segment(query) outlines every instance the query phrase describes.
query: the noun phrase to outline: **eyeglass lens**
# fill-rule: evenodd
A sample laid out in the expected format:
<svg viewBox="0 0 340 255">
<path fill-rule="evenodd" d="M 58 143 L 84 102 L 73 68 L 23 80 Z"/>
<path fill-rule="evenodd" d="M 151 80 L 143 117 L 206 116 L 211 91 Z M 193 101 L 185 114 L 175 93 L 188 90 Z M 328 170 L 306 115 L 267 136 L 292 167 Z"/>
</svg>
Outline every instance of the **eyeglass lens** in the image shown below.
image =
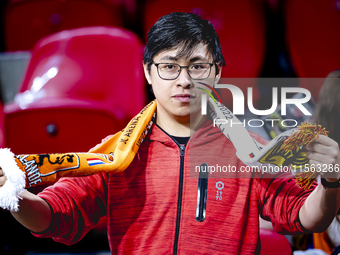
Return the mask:
<svg viewBox="0 0 340 255">
<path fill-rule="evenodd" d="M 177 64 L 165 63 L 161 63 L 157 65 L 158 69 L 159 76 L 163 79 L 176 79 L 179 75 L 182 68 L 187 68 L 188 70 L 189 76 L 193 79 L 205 79 L 209 77 L 211 68 L 211 64 L 207 63 L 198 63 L 192 64 L 186 67 L 187 66 L 181 67 L 181 66 Z"/>
</svg>

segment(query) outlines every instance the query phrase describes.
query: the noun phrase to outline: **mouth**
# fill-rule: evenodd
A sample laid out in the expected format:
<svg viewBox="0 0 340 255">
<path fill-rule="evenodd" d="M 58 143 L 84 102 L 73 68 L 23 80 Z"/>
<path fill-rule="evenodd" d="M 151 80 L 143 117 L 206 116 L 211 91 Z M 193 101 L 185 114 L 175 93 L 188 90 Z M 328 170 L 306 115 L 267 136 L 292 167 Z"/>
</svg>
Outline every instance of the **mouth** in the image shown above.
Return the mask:
<svg viewBox="0 0 340 255">
<path fill-rule="evenodd" d="M 192 94 L 176 94 L 178 95 L 174 95 L 173 98 L 174 98 L 180 102 L 190 102 L 190 100 L 196 98 L 196 96 Z"/>
</svg>

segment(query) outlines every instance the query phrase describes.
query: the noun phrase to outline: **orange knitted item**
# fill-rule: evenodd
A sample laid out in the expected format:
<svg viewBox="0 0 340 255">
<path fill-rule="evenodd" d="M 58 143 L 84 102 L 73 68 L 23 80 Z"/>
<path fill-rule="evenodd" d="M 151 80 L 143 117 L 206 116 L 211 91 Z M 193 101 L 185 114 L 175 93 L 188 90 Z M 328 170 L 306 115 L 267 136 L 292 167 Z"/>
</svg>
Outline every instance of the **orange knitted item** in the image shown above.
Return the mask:
<svg viewBox="0 0 340 255">
<path fill-rule="evenodd" d="M 120 172 L 126 169 L 130 164 L 138 151 L 139 147 L 152 124 L 154 120 L 154 115 L 156 108 L 156 101 L 153 101 L 144 108 L 138 115 L 133 118 L 124 130 L 117 133 L 103 143 L 96 147 L 88 153 L 74 153 L 23 155 L 15 155 L 15 160 L 19 168 L 25 173 L 26 181 L 26 188 L 36 186 L 45 183 L 51 183 L 56 181 L 62 177 L 84 176 L 100 172 Z"/>
</svg>

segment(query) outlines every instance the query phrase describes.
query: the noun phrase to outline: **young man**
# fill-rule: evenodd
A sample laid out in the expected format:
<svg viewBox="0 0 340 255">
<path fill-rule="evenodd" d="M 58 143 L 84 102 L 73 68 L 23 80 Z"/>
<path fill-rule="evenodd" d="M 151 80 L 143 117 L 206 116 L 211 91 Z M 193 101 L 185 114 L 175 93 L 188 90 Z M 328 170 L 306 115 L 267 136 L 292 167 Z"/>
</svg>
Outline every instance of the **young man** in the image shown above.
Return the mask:
<svg viewBox="0 0 340 255">
<path fill-rule="evenodd" d="M 300 233 L 310 231 L 322 231 L 327 228 L 340 206 L 340 189 L 319 187 L 305 191 L 297 187 L 290 174 L 283 174 L 278 178 L 212 178 L 204 182 L 190 176 L 190 151 L 196 150 L 191 157 L 202 158 L 209 164 L 230 165 L 239 167 L 244 164 L 236 157 L 236 151 L 233 145 L 206 116 L 200 113 L 200 98 L 201 90 L 196 87 L 195 79 L 206 79 L 211 85 L 219 79 L 224 62 L 218 37 L 210 23 L 193 14 L 173 13 L 163 17 L 150 29 L 144 57 L 144 67 L 146 79 L 151 85 L 157 101 L 156 122 L 141 145 L 135 158 L 126 170 L 118 174 L 102 173 L 84 177 L 62 179 L 36 196 L 26 191 L 21 195 L 20 210 L 12 215 L 38 237 L 52 237 L 55 241 L 71 244 L 81 239 L 98 221 L 100 217 L 107 215 L 108 235 L 112 254 L 250 254 L 259 253 L 259 215 L 271 221 L 275 230 L 282 233 Z M 339 145 L 328 137 L 321 136 L 308 149 L 307 155 L 311 163 L 339 164 Z M 324 177 L 329 182 L 338 181 L 339 175 L 331 176 L 325 173 Z M 204 204 L 198 194 L 203 185 L 207 187 L 204 197 Z M 0 169 L 0 187 L 5 183 L 6 179 Z M 266 143 L 261 137 L 254 136 L 259 142 Z"/>
</svg>

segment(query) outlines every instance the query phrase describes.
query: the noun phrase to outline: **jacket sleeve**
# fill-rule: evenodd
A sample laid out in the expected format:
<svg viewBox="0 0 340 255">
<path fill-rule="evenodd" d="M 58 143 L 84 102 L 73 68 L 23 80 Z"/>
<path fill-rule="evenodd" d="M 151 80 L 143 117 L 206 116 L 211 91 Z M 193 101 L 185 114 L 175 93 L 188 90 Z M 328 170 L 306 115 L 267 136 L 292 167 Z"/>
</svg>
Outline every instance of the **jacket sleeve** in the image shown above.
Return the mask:
<svg viewBox="0 0 340 255">
<path fill-rule="evenodd" d="M 96 225 L 100 218 L 106 215 L 107 199 L 107 173 L 98 173 L 98 174 L 82 177 L 73 177 L 63 178 L 53 185 L 48 187 L 42 192 L 37 195 L 44 199 L 50 205 L 52 213 L 52 219 L 49 228 L 43 232 L 39 233 L 31 233 L 37 237 L 52 237 L 55 241 L 70 245 L 78 241 L 91 229 Z"/>
<path fill-rule="evenodd" d="M 310 189 L 304 190 L 296 185 L 296 180 L 290 172 L 286 172 L 274 175 L 268 173 L 262 174 L 255 174 L 255 184 L 257 192 L 259 204 L 259 209 L 260 215 L 263 219 L 271 221 L 275 231 L 282 234 L 291 234 L 310 233 L 301 224 L 298 215 L 300 209 L 309 195 L 317 185 L 315 182 Z M 259 143 L 266 145 L 269 142 L 256 134 L 249 132 Z"/>
<path fill-rule="evenodd" d="M 300 209 L 309 195 L 317 185 L 315 182 L 310 189 L 307 190 L 297 187 L 296 180 L 291 173 L 280 173 L 275 178 L 270 174 L 263 174 L 254 180 L 258 194 L 259 208 L 260 215 L 263 219 L 271 221 L 275 231 L 282 234 L 294 234 L 307 233 L 310 232 L 301 225 L 298 215 Z"/>
</svg>

